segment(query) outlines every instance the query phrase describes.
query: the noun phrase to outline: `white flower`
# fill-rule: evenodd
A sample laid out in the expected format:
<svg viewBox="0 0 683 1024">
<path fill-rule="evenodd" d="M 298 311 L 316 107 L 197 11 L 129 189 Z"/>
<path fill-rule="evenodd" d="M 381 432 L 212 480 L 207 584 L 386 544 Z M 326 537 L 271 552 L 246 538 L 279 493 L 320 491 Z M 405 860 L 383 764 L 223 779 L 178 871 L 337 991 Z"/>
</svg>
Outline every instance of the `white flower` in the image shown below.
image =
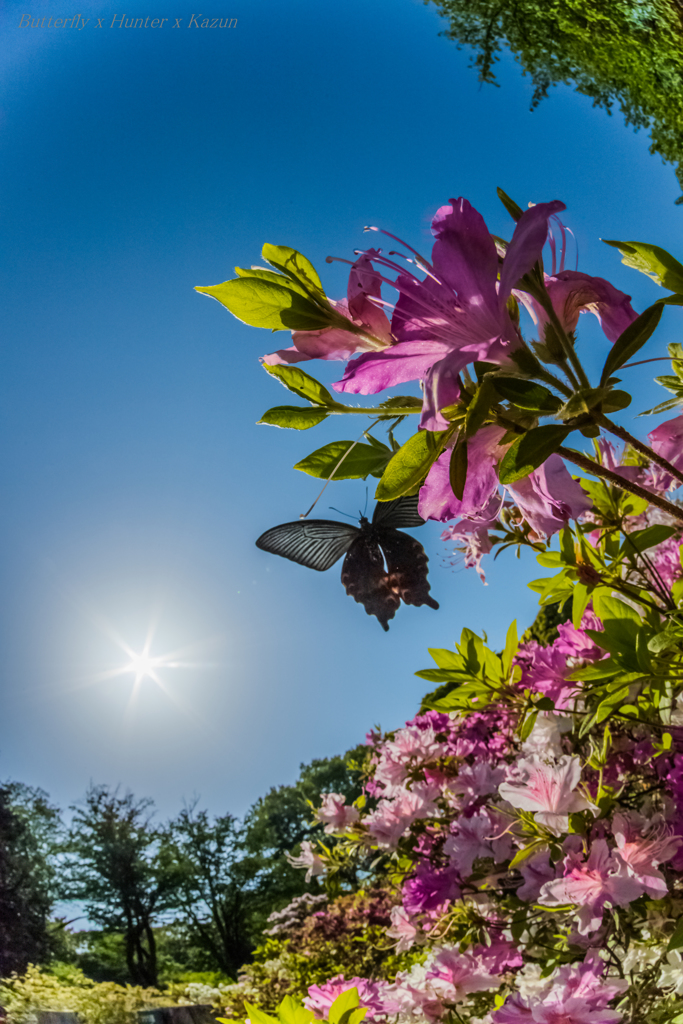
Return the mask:
<svg viewBox="0 0 683 1024">
<path fill-rule="evenodd" d="M 683 959 L 679 950 L 675 950 L 667 953 L 667 963 L 662 967 L 658 981 L 659 987 L 672 989 L 673 994 L 679 996 L 683 995 Z"/>
</svg>

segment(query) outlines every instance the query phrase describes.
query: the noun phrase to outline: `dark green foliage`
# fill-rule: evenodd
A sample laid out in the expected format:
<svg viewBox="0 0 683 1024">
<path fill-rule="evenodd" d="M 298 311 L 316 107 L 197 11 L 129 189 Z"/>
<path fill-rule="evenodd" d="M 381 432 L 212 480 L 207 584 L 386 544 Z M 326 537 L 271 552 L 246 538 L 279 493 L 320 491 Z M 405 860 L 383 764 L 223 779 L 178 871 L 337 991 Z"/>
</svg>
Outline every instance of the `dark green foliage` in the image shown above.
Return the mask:
<svg viewBox="0 0 683 1024">
<path fill-rule="evenodd" d="M 45 792 L 17 783 L 9 783 L 0 787 L 0 977 L 7 977 L 13 972 L 23 972 L 29 963 L 41 963 L 50 958 L 51 949 L 49 915 L 56 897 L 56 880 L 52 857 L 58 829 L 59 818 L 57 809 L 50 805 Z"/>
<path fill-rule="evenodd" d="M 197 811 L 195 805 L 184 809 L 169 826 L 164 840 L 178 870 L 179 882 L 176 897 L 176 911 L 180 913 L 186 940 L 190 946 L 203 950 L 210 965 L 216 966 L 228 976 L 235 978 L 238 970 L 249 957 L 253 946 L 250 938 L 252 917 L 263 901 L 258 888 L 258 864 L 254 857 L 245 856 L 243 830 L 237 820 L 229 814 L 211 819 L 206 811 Z"/>
<path fill-rule="evenodd" d="M 542 646 L 547 646 L 553 643 L 558 635 L 558 626 L 565 622 L 571 622 L 572 616 L 571 600 L 563 604 L 557 603 L 547 605 L 541 607 L 534 621 L 522 636 L 522 642 L 536 641 Z"/>
<path fill-rule="evenodd" d="M 335 792 L 345 795 L 348 804 L 361 795 L 360 772 L 349 767 L 348 762 L 362 762 L 367 752 L 367 747 L 361 746 L 342 756 L 315 760 L 308 765 L 300 765 L 300 777 L 294 785 L 274 787 L 253 805 L 245 818 L 245 847 L 259 866 L 263 910 L 258 911 L 254 920 L 255 927 L 259 932 L 264 928 L 267 914 L 282 907 L 295 897 L 312 888 L 317 889 L 317 882 L 306 885 L 303 871 L 291 866 L 285 855 L 290 852 L 297 852 L 302 841 L 322 837 L 322 826 L 313 822 L 313 811 L 311 805 L 318 806 L 324 793 Z"/>
<path fill-rule="evenodd" d="M 674 0 L 482 0 L 435 0 L 436 6 L 450 23 L 445 35 L 475 51 L 474 64 L 483 82 L 495 82 L 494 67 L 501 49 L 507 45 L 534 83 L 532 108 L 548 95 L 549 88 L 559 83 L 570 84 L 609 112 L 616 103 L 630 125 L 649 128 L 652 142 L 651 151 L 678 165 L 677 178 L 683 189 L 683 8 Z"/>
<path fill-rule="evenodd" d="M 82 807 L 76 807 L 69 838 L 70 865 L 67 898 L 84 902 L 88 917 L 105 931 L 124 935 L 128 978 L 135 984 L 157 987 L 158 981 L 156 941 L 153 926 L 161 914 L 175 905 L 178 882 L 178 871 L 158 829 L 151 824 L 151 800 L 137 800 L 130 792 L 122 796 L 103 785 L 89 789 Z"/>
</svg>

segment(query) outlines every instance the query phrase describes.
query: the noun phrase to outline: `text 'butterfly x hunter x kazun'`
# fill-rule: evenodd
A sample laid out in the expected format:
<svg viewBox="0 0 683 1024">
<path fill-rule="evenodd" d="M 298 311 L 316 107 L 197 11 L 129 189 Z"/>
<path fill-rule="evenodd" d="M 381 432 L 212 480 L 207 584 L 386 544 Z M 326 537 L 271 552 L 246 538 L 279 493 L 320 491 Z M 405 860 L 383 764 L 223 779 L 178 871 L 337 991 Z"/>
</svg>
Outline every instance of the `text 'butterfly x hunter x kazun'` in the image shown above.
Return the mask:
<svg viewBox="0 0 683 1024">
<path fill-rule="evenodd" d="M 417 510 L 418 499 L 417 495 L 401 497 L 389 502 L 377 502 L 371 521 L 361 515 L 359 526 L 328 520 L 299 520 L 273 527 L 261 535 L 256 542 L 257 547 L 319 571 L 326 571 L 344 554 L 341 581 L 349 595 L 364 606 L 367 613 L 376 616 L 385 631 L 401 602 L 417 606 L 424 605 L 436 609 L 440 606 L 429 594 L 430 588 L 427 577 L 428 560 L 421 543 L 399 529 L 422 526 L 424 522 Z"/>
</svg>

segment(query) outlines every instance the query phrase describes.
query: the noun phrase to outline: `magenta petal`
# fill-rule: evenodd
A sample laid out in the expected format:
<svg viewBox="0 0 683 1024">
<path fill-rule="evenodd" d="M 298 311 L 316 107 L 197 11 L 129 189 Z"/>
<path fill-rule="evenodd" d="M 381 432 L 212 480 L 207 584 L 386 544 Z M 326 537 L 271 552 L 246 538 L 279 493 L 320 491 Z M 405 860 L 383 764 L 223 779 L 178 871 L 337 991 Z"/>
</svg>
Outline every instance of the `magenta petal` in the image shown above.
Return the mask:
<svg viewBox="0 0 683 1024">
<path fill-rule="evenodd" d="M 597 317 L 606 336 L 613 343 L 620 335 L 637 317 L 637 313 L 631 308 L 630 297 L 613 286 L 607 280 L 574 271 L 564 271 L 546 281 L 546 287 L 556 312 L 566 330 L 572 331 L 576 328 L 580 312 L 591 312 Z"/>
<path fill-rule="evenodd" d="M 424 400 L 420 428 L 435 431 L 447 429 L 449 423 L 441 414 L 440 410 L 458 401 L 460 394 L 459 372 L 472 358 L 471 354 L 455 351 L 436 363 L 427 372 L 424 379 Z"/>
<path fill-rule="evenodd" d="M 537 534 L 549 536 L 559 531 L 571 518 L 575 518 L 592 507 L 592 501 L 577 482 L 571 477 L 559 455 L 553 453 L 543 465 L 526 477 L 506 486 L 521 511 L 525 519 Z"/>
<path fill-rule="evenodd" d="M 422 378 L 433 363 L 443 357 L 448 352 L 448 346 L 442 342 L 418 339 L 401 343 L 383 350 L 366 353 L 350 361 L 341 380 L 333 385 L 336 391 L 358 394 L 374 394 L 386 388 L 409 381 Z"/>
<path fill-rule="evenodd" d="M 505 452 L 497 444 L 506 432 L 502 427 L 491 426 L 482 428 L 467 444 L 468 454 L 468 473 L 462 501 L 457 499 L 450 485 L 449 472 L 451 450 L 446 450 L 433 465 L 419 494 L 419 512 L 422 518 L 446 522 L 462 515 L 474 518 L 481 517 L 483 512 L 489 508 L 490 503 L 498 488 L 498 479 L 495 466 Z"/>
<path fill-rule="evenodd" d="M 563 202 L 556 200 L 551 202 L 538 204 L 525 211 L 517 223 L 503 263 L 499 292 L 501 299 L 506 299 L 522 277 L 531 270 L 534 265 L 540 258 L 548 233 L 548 221 L 550 217 L 567 208 Z"/>
<path fill-rule="evenodd" d="M 371 256 L 376 250 L 368 250 L 368 253 L 361 255 L 351 268 L 347 289 L 349 314 L 353 319 L 362 323 L 368 328 L 370 333 L 383 340 L 389 345 L 393 340 L 389 321 L 383 310 L 373 303 L 370 297 L 381 298 L 381 275 L 372 267 Z"/>
<path fill-rule="evenodd" d="M 432 262 L 437 276 L 455 291 L 460 302 L 483 304 L 494 308 L 498 306 L 496 287 L 498 260 L 494 242 L 480 213 L 464 197 L 450 200 L 451 205 L 442 206 L 433 217 L 432 231 L 436 238 L 432 253 Z"/>
<path fill-rule="evenodd" d="M 296 347 L 292 347 L 274 352 L 261 357 L 260 361 L 267 365 L 284 365 L 309 360 L 313 357 L 299 351 Z"/>
<path fill-rule="evenodd" d="M 654 451 L 663 457 L 678 469 L 683 469 L 683 414 L 663 423 L 648 434 L 648 438 Z"/>
</svg>

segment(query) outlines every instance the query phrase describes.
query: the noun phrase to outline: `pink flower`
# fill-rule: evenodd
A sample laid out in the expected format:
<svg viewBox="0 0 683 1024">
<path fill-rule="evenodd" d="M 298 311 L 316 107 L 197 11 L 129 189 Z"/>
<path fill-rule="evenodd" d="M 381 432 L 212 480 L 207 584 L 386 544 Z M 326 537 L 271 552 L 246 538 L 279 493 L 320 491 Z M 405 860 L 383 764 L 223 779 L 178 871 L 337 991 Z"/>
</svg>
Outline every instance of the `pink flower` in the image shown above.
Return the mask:
<svg viewBox="0 0 683 1024">
<path fill-rule="evenodd" d="M 446 795 L 452 794 L 455 799 L 454 801 L 461 810 L 466 811 L 482 797 L 497 792 L 499 786 L 504 779 L 505 769 L 499 766 L 495 767 L 484 761 L 478 761 L 472 766 L 465 764 L 460 767 L 457 777 L 448 782 Z"/>
<path fill-rule="evenodd" d="M 638 882 L 644 891 L 658 900 L 668 893 L 667 881 L 656 866 L 671 860 L 683 842 L 683 837 L 672 835 L 667 828 L 648 827 L 649 823 L 638 814 L 618 814 L 614 816 L 612 828 L 617 844 L 616 859 L 623 864 L 626 874 Z"/>
<path fill-rule="evenodd" d="M 355 807 L 346 805 L 344 797 L 340 794 L 330 793 L 324 796 L 321 807 L 317 809 L 316 816 L 319 821 L 325 824 L 324 832 L 329 834 L 346 829 L 350 825 L 358 821 L 359 817 L 359 812 Z"/>
<path fill-rule="evenodd" d="M 292 336 L 293 346 L 264 356 L 261 361 L 270 365 L 295 363 L 317 358 L 327 360 L 343 360 L 358 352 L 374 351 L 391 345 L 393 340 L 388 319 L 382 310 L 372 302 L 370 296 L 380 298 L 381 277 L 373 268 L 371 261 L 373 250 L 369 250 L 368 254 L 360 256 L 352 268 L 349 278 L 346 300 L 327 300 L 336 312 L 349 319 L 360 332 L 331 327 L 313 331 L 293 331 Z"/>
<path fill-rule="evenodd" d="M 415 820 L 429 816 L 435 812 L 436 808 L 432 800 L 427 798 L 429 793 L 421 793 L 416 786 L 414 790 L 398 789 L 393 799 L 382 799 L 375 810 L 364 819 L 369 834 L 380 847 L 395 848 L 403 834 Z"/>
<path fill-rule="evenodd" d="M 436 239 L 432 253 L 433 266 L 420 256 L 418 265 L 425 268 L 427 276 L 424 280 L 385 258 L 372 258 L 399 273 L 394 285 L 400 293 L 392 321 L 392 331 L 398 343 L 383 351 L 364 354 L 350 362 L 336 390 L 369 395 L 406 381 L 424 378 L 424 401 L 421 427 L 433 430 L 443 429 L 446 423 L 439 410 L 456 399 L 459 391 L 458 374 L 467 364 L 479 359 L 503 364 L 520 343 L 505 304 L 512 290 L 539 258 L 547 237 L 549 217 L 566 207 L 558 201 L 537 205 L 523 213 L 515 228 L 503 264 L 498 285 L 498 257 L 495 244 L 481 215 L 462 197 L 437 210 L 431 229 Z"/>
<path fill-rule="evenodd" d="M 448 902 L 460 896 L 460 891 L 457 881 L 456 871 L 451 867 L 443 869 L 434 868 L 427 862 L 420 863 L 414 876 L 406 881 L 403 886 L 403 905 L 407 914 L 411 916 L 421 913 L 437 915 L 443 911 Z"/>
<path fill-rule="evenodd" d="M 496 496 L 498 492 L 498 480 L 496 466 L 505 453 L 506 449 L 498 446 L 505 433 L 504 429 L 495 425 L 482 428 L 467 444 L 468 456 L 468 472 L 462 500 L 457 499 L 450 484 L 449 469 L 452 452 L 448 449 L 439 457 L 432 467 L 420 492 L 418 509 L 422 518 L 445 522 L 459 516 L 470 518 L 481 524 L 485 522 L 492 523 L 500 510 L 501 502 Z"/>
<path fill-rule="evenodd" d="M 456 542 L 455 551 L 463 553 L 465 567 L 475 569 L 484 585 L 486 585 L 485 574 L 481 564 L 484 555 L 490 553 L 493 545 L 488 532 L 491 521 L 481 522 L 463 519 L 459 523 L 452 525 L 442 533 L 441 539 L 445 541 L 452 540 Z"/>
<path fill-rule="evenodd" d="M 497 863 L 508 858 L 510 851 L 510 838 L 506 835 L 492 842 L 492 838 L 503 830 L 499 822 L 495 822 L 487 810 L 482 809 L 470 817 L 460 816 L 455 823 L 456 832 L 448 837 L 444 844 L 444 854 L 449 857 L 451 865 L 456 868 L 461 878 L 466 878 L 472 873 L 474 861 L 480 858 L 493 858 Z"/>
<path fill-rule="evenodd" d="M 592 957 L 582 964 L 567 965 L 555 970 L 544 982 L 535 985 L 535 994 L 527 998 L 518 993 L 511 994 L 500 1009 L 494 1011 L 491 1016 L 492 1024 L 615 1024 L 622 1020 L 622 1013 L 606 1008 L 609 1002 L 628 988 L 628 982 L 616 979 L 603 980 L 604 964 Z"/>
<path fill-rule="evenodd" d="M 304 999 L 304 1005 L 315 1014 L 317 1019 L 326 1019 L 332 1004 L 339 995 L 351 988 L 356 988 L 359 996 L 359 1006 L 368 1008 L 366 1019 L 371 1020 L 381 1016 L 391 1015 L 398 1012 L 398 1004 L 391 996 L 389 987 L 385 982 L 368 980 L 356 977 L 346 980 L 342 973 L 321 985 L 313 985 L 308 988 L 308 997 Z"/>
<path fill-rule="evenodd" d="M 526 759 L 522 759 L 508 769 L 507 781 L 499 786 L 499 795 L 514 807 L 534 813 L 537 822 L 545 826 L 556 836 L 568 830 L 568 815 L 592 807 L 590 803 L 574 791 L 580 780 L 581 769 L 579 758 L 564 755 L 555 763 L 547 763 L 537 756 Z"/>
<path fill-rule="evenodd" d="M 537 901 L 543 885 L 555 877 L 555 871 L 551 865 L 548 850 L 542 850 L 532 855 L 520 864 L 518 869 L 522 875 L 524 883 L 516 892 L 517 898 L 524 901 Z"/>
<path fill-rule="evenodd" d="M 304 881 L 309 882 L 313 876 L 324 874 L 325 870 L 325 866 L 318 854 L 316 854 L 310 841 L 303 841 L 301 844 L 301 853 L 297 856 L 293 856 L 288 853 L 286 855 L 287 859 L 294 868 L 308 869 Z"/>
<path fill-rule="evenodd" d="M 611 853 L 604 838 L 593 841 L 587 861 L 576 851 L 570 850 L 563 862 L 563 877 L 544 883 L 539 898 L 539 903 L 549 906 L 577 904 L 578 930 L 580 935 L 587 935 L 601 927 L 603 910 L 607 902 L 624 907 L 642 895 L 646 889 L 640 882 L 623 872 L 619 860 Z"/>
<path fill-rule="evenodd" d="M 538 536 L 550 536 L 562 529 L 570 519 L 575 519 L 592 507 L 592 501 L 577 482 L 571 477 L 559 455 L 553 454 L 539 468 L 513 484 L 507 485 L 507 489 L 520 509 L 524 518 Z"/>
<path fill-rule="evenodd" d="M 486 960 L 473 952 L 460 953 L 453 949 L 444 948 L 435 957 L 427 972 L 427 976 L 430 986 L 444 1003 L 453 1004 L 460 1002 L 470 993 L 500 988 L 501 978 L 491 973 Z M 494 958 L 492 956 L 489 962 L 493 963 Z"/>
<path fill-rule="evenodd" d="M 661 424 L 647 435 L 653 450 L 663 457 L 679 470 L 683 470 L 683 414 Z M 668 490 L 678 488 L 681 484 L 668 474 L 664 474 L 666 478 L 658 482 L 663 490 Z"/>
<path fill-rule="evenodd" d="M 561 270 L 557 275 L 545 277 L 545 284 L 554 309 L 565 331 L 570 332 L 575 330 L 581 313 L 590 312 L 596 316 L 607 338 L 613 343 L 638 316 L 631 306 L 629 296 L 617 289 L 604 279 L 575 271 Z M 547 314 L 537 301 L 523 292 L 516 292 L 517 297 L 523 302 L 540 328 L 543 341 L 548 318 Z"/>
<path fill-rule="evenodd" d="M 396 952 L 401 953 L 411 948 L 416 942 L 418 938 L 418 929 L 411 921 L 403 907 L 393 907 L 390 913 L 391 921 L 391 925 L 386 934 L 389 938 L 397 939 Z"/>
</svg>

